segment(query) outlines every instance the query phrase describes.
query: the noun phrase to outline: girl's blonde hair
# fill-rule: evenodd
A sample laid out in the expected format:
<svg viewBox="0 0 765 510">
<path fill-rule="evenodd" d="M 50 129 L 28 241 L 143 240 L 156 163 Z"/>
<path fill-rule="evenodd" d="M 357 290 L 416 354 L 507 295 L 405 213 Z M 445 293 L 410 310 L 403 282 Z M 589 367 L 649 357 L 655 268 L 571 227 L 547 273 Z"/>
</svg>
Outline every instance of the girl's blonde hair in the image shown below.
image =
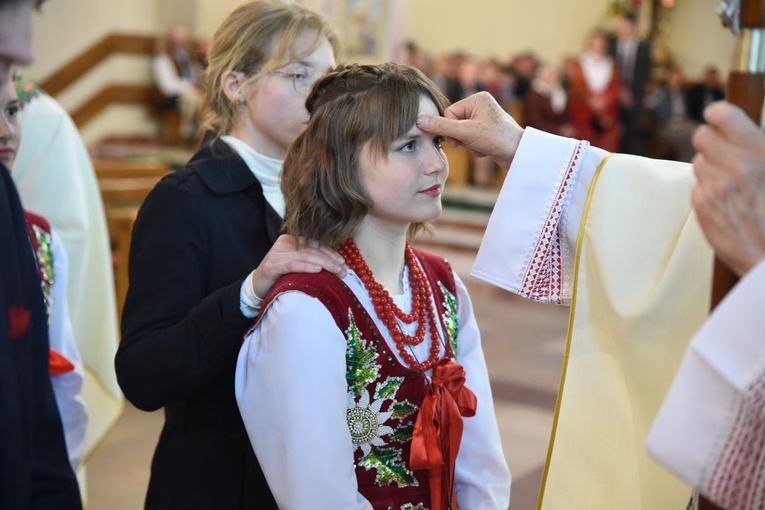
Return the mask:
<svg viewBox="0 0 765 510">
<path fill-rule="evenodd" d="M 215 33 L 208 56 L 208 66 L 205 73 L 204 100 L 202 115 L 202 126 L 204 130 L 213 130 L 218 136 L 231 132 L 237 105 L 225 95 L 221 79 L 230 71 L 241 72 L 245 78 L 241 87 L 278 68 L 286 62 L 301 58 L 313 52 L 324 39 L 328 40 L 336 57 L 339 52 L 339 45 L 337 37 L 325 20 L 316 13 L 296 5 L 277 2 L 251 1 L 242 4 L 229 14 Z M 303 34 L 313 34 L 315 39 L 304 55 L 295 54 L 297 41 Z"/>
<path fill-rule="evenodd" d="M 373 205 L 360 176 L 359 157 L 367 141 L 373 157 L 386 159 L 392 143 L 403 136 L 415 125 L 422 95 L 432 100 L 442 115 L 449 102 L 435 84 L 420 71 L 410 66 L 387 63 L 378 65 L 352 65 L 340 66 L 316 82 L 306 102 L 311 117 L 307 127 L 290 148 L 283 166 L 281 187 L 286 201 L 285 228 L 292 235 L 316 240 L 334 247 L 353 236 Z M 413 235 L 428 224 L 411 224 L 409 235 Z"/>
</svg>

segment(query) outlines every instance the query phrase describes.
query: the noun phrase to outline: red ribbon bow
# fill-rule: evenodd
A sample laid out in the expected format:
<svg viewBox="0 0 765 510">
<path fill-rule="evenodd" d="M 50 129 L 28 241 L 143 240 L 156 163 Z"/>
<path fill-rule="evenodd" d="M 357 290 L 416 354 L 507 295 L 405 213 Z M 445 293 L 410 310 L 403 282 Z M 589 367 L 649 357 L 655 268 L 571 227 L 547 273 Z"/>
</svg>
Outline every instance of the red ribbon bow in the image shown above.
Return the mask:
<svg viewBox="0 0 765 510">
<path fill-rule="evenodd" d="M 428 469 L 431 494 L 431 510 L 457 510 L 457 505 L 454 495 L 454 468 L 461 441 L 463 426 L 462 417 L 475 416 L 477 401 L 475 394 L 465 386 L 465 372 L 463 367 L 450 359 L 443 357 L 433 368 L 432 379 L 414 425 L 409 466 L 414 470 Z"/>
<path fill-rule="evenodd" d="M 75 367 L 69 359 L 51 347 L 49 350 L 49 376 L 55 376 L 74 371 Z"/>
</svg>

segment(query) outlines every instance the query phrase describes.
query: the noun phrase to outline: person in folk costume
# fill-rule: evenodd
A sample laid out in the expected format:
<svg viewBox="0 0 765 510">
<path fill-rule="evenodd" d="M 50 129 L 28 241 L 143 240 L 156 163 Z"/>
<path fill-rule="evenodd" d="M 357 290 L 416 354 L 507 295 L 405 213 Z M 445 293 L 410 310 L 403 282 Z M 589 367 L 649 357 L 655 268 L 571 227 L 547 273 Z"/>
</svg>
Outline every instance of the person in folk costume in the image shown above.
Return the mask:
<svg viewBox="0 0 765 510">
<path fill-rule="evenodd" d="M 312 117 L 305 132 L 295 141 L 286 159 L 282 185 L 286 198 L 286 227 L 288 232 L 337 247 L 349 269 L 344 278 L 327 273 L 286 275 L 276 283 L 267 296 L 259 319 L 248 333 L 239 356 L 235 384 L 238 405 L 254 449 L 280 508 L 407 509 L 507 509 L 510 492 L 510 475 L 503 456 L 479 333 L 465 286 L 443 258 L 411 248 L 408 241 L 441 213 L 441 194 L 449 170 L 439 137 L 425 134 L 413 125 L 418 114 L 440 115 L 448 102 L 435 85 L 414 67 L 392 64 L 341 66 L 316 83 L 306 103 Z"/>
<path fill-rule="evenodd" d="M 64 434 L 49 375 L 50 350 L 46 312 L 38 269 L 32 250 L 23 209 L 6 165 L 0 161 L 0 289 L 0 450 L 0 508 L 17 509 L 39 508 L 44 509 L 82 509 L 76 479 L 68 458 Z M 32 13 L 43 3 L 38 0 L 1 0 L 0 5 L 0 83 L 12 87 L 11 67 L 15 64 L 30 64 L 32 60 L 31 43 Z M 13 109 L 4 108 L 0 121 L 5 131 L 13 124 Z"/>
<path fill-rule="evenodd" d="M 611 154 L 584 141 L 563 138 L 529 128 L 523 129 L 488 96 L 480 93 L 450 107 L 445 118 L 429 116 L 418 119 L 418 125 L 433 134 L 451 137 L 473 150 L 490 155 L 509 172 L 495 206 L 473 269 L 473 275 L 530 299 L 571 305 L 571 317 L 555 419 L 542 486 L 540 508 L 630 509 L 685 508 L 691 489 L 648 457 L 643 444 L 690 339 L 708 316 L 713 256 L 688 200 L 694 180 L 691 164 L 653 160 L 622 154 Z"/>
<path fill-rule="evenodd" d="M 83 378 L 82 362 L 74 340 L 66 297 L 68 274 L 68 260 L 61 241 L 45 218 L 25 209 L 27 229 L 37 264 L 48 318 L 50 347 L 49 370 L 55 398 L 62 420 L 71 467 L 76 469 L 84 453 L 88 416 L 82 394 Z M 18 98 L 13 79 L 0 84 L 0 101 L 6 120 L 0 127 L 0 160 L 12 173 L 21 138 L 21 127 L 19 121 L 21 102 Z"/>
<path fill-rule="evenodd" d="M 72 119 L 60 104 L 35 84 L 16 71 L 14 81 L 20 104 L 21 139 L 11 175 L 26 208 L 45 218 L 61 242 L 63 254 L 55 258 L 57 264 L 66 256 L 68 263 L 66 273 L 67 288 L 65 300 L 71 320 L 72 334 L 81 359 L 84 379 L 82 384 L 89 416 L 88 430 L 81 459 L 86 460 L 116 423 L 122 411 L 124 400 L 114 372 L 114 358 L 119 340 L 111 250 L 106 218 L 93 166 L 84 143 Z M 85 463 L 79 463 L 77 474 L 80 482 L 86 478 Z M 54 301 L 55 306 L 63 305 L 62 300 Z"/>
<path fill-rule="evenodd" d="M 243 3 L 232 11 L 217 30 L 210 49 L 205 88 L 206 123 L 210 129 L 203 144 L 185 167 L 160 180 L 141 206 L 133 231 L 129 261 L 129 285 L 122 320 L 123 336 L 115 360 L 118 381 L 127 399 L 143 411 L 165 408 L 165 423 L 153 458 L 146 508 L 181 508 L 276 509 L 275 504 L 253 452 L 237 408 L 233 388 L 236 359 L 244 335 L 272 283 L 285 272 L 330 270 L 342 273 L 342 258 L 332 250 L 315 245 L 299 248 L 293 237 L 280 234 L 285 203 L 279 186 L 282 161 L 291 142 L 302 132 L 309 117 L 304 104 L 311 83 L 334 66 L 338 46 L 336 36 L 320 16 L 298 5 L 260 1 Z"/>
<path fill-rule="evenodd" d="M 568 88 L 568 97 L 569 117 L 578 137 L 606 150 L 614 151 L 618 149 L 620 132 L 618 107 L 620 79 L 612 57 L 608 53 L 608 42 L 605 32 L 595 31 L 588 36 L 587 47 L 571 65 Z"/>
</svg>

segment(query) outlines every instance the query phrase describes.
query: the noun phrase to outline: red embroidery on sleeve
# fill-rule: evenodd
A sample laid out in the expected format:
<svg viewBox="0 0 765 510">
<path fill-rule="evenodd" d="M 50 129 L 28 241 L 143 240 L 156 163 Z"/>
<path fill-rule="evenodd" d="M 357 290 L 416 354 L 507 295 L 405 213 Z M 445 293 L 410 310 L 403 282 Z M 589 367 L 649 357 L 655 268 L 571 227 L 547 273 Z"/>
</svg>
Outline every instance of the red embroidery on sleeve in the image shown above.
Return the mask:
<svg viewBox="0 0 765 510">
<path fill-rule="evenodd" d="M 734 420 L 704 491 L 711 500 L 729 510 L 750 510 L 765 508 L 765 374 L 749 386 L 746 394 L 739 404 Z"/>
<path fill-rule="evenodd" d="M 560 230 L 561 217 L 568 200 L 577 170 L 581 162 L 581 158 L 589 144 L 584 141 L 579 141 L 562 179 L 543 227 L 540 237 L 534 250 L 526 273 L 524 277 L 520 295 L 533 300 L 556 303 L 560 303 L 562 299 L 563 277 L 563 260 L 561 247 Z"/>
</svg>

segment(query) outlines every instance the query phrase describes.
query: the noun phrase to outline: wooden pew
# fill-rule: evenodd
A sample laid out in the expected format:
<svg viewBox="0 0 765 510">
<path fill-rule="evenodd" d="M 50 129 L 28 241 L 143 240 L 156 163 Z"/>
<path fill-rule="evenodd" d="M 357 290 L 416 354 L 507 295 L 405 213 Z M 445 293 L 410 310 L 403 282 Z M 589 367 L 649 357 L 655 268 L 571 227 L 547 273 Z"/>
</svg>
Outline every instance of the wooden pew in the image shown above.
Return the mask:
<svg viewBox="0 0 765 510">
<path fill-rule="evenodd" d="M 102 161 L 96 160 L 94 164 L 104 206 L 109 230 L 114 262 L 115 286 L 118 316 L 121 317 L 128 285 L 128 265 L 132 230 L 140 207 L 144 199 L 162 177 L 168 173 L 169 169 L 166 164 L 159 162 Z"/>
</svg>

